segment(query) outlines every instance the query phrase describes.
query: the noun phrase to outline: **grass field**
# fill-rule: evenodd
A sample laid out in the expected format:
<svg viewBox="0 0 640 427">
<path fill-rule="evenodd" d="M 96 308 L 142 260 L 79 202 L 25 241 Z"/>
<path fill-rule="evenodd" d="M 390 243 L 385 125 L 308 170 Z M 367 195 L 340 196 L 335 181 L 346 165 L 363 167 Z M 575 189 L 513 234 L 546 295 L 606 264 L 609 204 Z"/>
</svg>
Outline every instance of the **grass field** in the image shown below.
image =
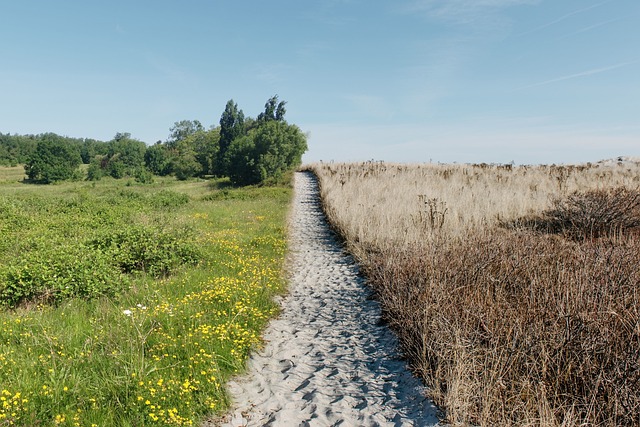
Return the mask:
<svg viewBox="0 0 640 427">
<path fill-rule="evenodd" d="M 130 181 L 105 179 L 97 183 L 80 182 L 41 186 L 21 183 L 22 168 L 0 168 L 0 426 L 106 426 L 195 425 L 206 416 L 224 410 L 228 402 L 223 386 L 230 376 L 242 370 L 249 350 L 258 343 L 261 330 L 278 309 L 271 298 L 284 290 L 282 269 L 286 246 L 286 218 L 291 192 L 289 188 L 255 188 L 235 189 L 215 181 L 179 181 L 157 178 L 154 184 L 142 185 Z"/>
<path fill-rule="evenodd" d="M 8 166 L 4 167 L 0 167 L 0 185 L 11 185 L 24 179 L 26 179 L 25 168 L 21 165 L 19 166 L 14 166 L 10 167 Z"/>
<path fill-rule="evenodd" d="M 423 379 L 451 425 L 611 426 L 640 425 L 640 270 L 640 163 L 618 162 L 572 166 L 453 165 L 405 165 L 368 162 L 361 164 L 317 164 L 309 167 L 319 176 L 324 207 L 331 222 L 360 262 L 383 307 L 384 318 L 397 333 L 404 352 L 416 373 Z"/>
</svg>

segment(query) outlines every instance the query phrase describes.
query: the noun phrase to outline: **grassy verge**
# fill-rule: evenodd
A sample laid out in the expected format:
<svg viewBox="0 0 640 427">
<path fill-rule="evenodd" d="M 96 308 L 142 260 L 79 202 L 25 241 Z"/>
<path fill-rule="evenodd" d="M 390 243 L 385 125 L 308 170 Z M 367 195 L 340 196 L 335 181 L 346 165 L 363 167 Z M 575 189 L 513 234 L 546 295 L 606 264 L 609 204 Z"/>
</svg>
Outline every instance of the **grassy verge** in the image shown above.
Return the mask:
<svg viewBox="0 0 640 427">
<path fill-rule="evenodd" d="M 45 426 L 97 426 L 194 425 L 205 416 L 225 409 L 228 402 L 223 386 L 229 377 L 243 368 L 248 351 L 259 342 L 260 331 L 277 309 L 271 297 L 283 291 L 282 266 L 286 247 L 285 220 L 291 191 L 284 188 L 227 189 L 224 193 L 205 181 L 179 182 L 161 179 L 152 185 L 139 186 L 128 182 L 105 180 L 97 183 L 69 183 L 44 187 L 6 183 L 0 186 L 0 292 L 5 296 L 0 311 L 0 425 Z"/>
</svg>

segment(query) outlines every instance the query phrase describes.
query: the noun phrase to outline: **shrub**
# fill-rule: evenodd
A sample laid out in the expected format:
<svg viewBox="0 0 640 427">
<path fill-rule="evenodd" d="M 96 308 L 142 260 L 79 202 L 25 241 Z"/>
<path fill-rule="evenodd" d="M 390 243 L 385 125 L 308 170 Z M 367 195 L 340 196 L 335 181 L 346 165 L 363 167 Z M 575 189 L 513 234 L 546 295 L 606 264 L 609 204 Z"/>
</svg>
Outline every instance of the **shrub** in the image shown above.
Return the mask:
<svg viewBox="0 0 640 427">
<path fill-rule="evenodd" d="M 112 296 L 118 293 L 126 287 L 128 280 L 113 264 L 109 256 L 81 245 L 74 245 L 54 246 L 35 243 L 39 250 L 26 252 L 11 265 L 0 271 L 0 304 L 12 307 L 22 304 L 31 303 L 57 303 L 65 299 L 74 297 L 83 298 L 92 298 L 100 296 Z"/>
<path fill-rule="evenodd" d="M 99 161 L 93 160 L 89 165 L 87 171 L 87 180 L 92 181 L 98 181 L 103 178 L 104 174 L 104 172 L 100 165 Z"/>
<path fill-rule="evenodd" d="M 614 189 L 600 189 L 583 192 L 575 192 L 565 198 L 555 198 L 552 208 L 544 212 L 540 224 L 550 231 L 563 234 L 574 239 L 588 239 L 609 236 L 619 235 L 640 227 L 640 190 L 630 190 L 624 187 L 619 187 Z"/>
<path fill-rule="evenodd" d="M 531 215 L 511 221 L 501 222 L 502 226 L 509 229 L 525 228 L 544 233 L 559 234 L 567 238 L 578 241 L 597 239 L 605 237 L 610 238 L 617 238 L 640 232 L 640 190 L 630 190 L 625 187 L 617 187 L 608 189 L 598 189 L 581 192 L 576 191 L 564 197 L 557 197 L 553 199 L 551 208 L 544 211 L 537 215 Z"/>
<path fill-rule="evenodd" d="M 640 408 L 640 332 L 639 324 L 640 289 L 637 191 L 625 190 L 639 186 L 638 165 L 625 167 L 603 165 L 570 167 L 540 166 L 505 167 L 492 165 L 406 165 L 368 162 L 360 165 L 327 163 L 311 168 L 319 175 L 323 207 L 335 230 L 342 235 L 349 250 L 358 258 L 381 303 L 385 320 L 392 326 L 413 369 L 422 377 L 437 405 L 442 409 L 446 424 L 458 425 L 601 426 L 637 425 Z M 550 196 L 556 198 L 549 210 Z"/>
<path fill-rule="evenodd" d="M 186 194 L 173 191 L 169 190 L 162 190 L 162 191 L 149 195 L 149 204 L 154 207 L 159 208 L 173 208 L 185 205 L 185 204 L 189 203 L 189 198 Z"/>
<path fill-rule="evenodd" d="M 155 276 L 165 276 L 180 266 L 186 264 L 197 264 L 200 258 L 199 250 L 191 238 L 191 233 L 187 230 L 170 230 L 152 226 L 130 225 L 120 229 L 108 231 L 91 242 L 94 248 L 103 251 L 111 256 L 115 263 L 124 273 L 145 272 Z"/>
<path fill-rule="evenodd" d="M 488 235 L 469 236 L 457 244 L 439 243 L 424 248 L 394 249 L 369 254 L 365 270 L 382 304 L 385 318 L 397 333 L 404 351 L 430 388 L 438 404 L 446 407 L 449 421 L 483 425 L 523 425 L 537 419 L 538 425 L 573 425 L 572 419 L 595 425 L 635 425 L 640 407 L 640 330 L 638 326 L 640 245 L 631 240 L 612 246 L 606 239 L 579 243 L 552 236 L 510 231 L 497 231 Z"/>
<path fill-rule="evenodd" d="M 134 171 L 135 179 L 136 182 L 144 184 L 150 184 L 154 182 L 154 179 L 153 174 L 144 167 L 141 166 Z"/>
</svg>

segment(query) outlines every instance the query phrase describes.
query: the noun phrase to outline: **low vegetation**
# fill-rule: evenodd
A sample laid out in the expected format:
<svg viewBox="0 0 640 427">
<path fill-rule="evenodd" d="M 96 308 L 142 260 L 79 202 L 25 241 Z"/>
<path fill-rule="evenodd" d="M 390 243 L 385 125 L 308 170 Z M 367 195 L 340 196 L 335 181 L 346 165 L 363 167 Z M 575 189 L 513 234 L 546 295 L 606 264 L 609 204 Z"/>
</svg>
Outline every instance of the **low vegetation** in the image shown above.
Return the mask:
<svg viewBox="0 0 640 427">
<path fill-rule="evenodd" d="M 416 373 L 423 378 L 448 423 L 455 425 L 487 425 L 602 426 L 637 425 L 640 408 L 640 273 L 637 267 L 640 263 L 640 165 L 630 162 L 614 162 L 580 166 L 554 166 L 468 165 L 316 164 L 311 167 L 320 178 L 323 203 L 331 222 L 360 262 L 382 305 L 385 319 L 398 334 L 404 352 Z"/>
<path fill-rule="evenodd" d="M 22 183 L 24 169 L 19 167 L 0 169 L 0 426 L 106 426 L 195 425 L 208 415 L 224 410 L 229 401 L 223 387 L 229 377 L 243 368 L 249 350 L 258 342 L 261 330 L 278 309 L 271 297 L 283 291 L 282 266 L 286 248 L 285 219 L 291 191 L 286 187 L 234 188 L 225 180 L 179 180 L 157 177 L 151 185 L 106 177 L 98 182 L 66 182 L 51 186 L 35 186 Z"/>
</svg>

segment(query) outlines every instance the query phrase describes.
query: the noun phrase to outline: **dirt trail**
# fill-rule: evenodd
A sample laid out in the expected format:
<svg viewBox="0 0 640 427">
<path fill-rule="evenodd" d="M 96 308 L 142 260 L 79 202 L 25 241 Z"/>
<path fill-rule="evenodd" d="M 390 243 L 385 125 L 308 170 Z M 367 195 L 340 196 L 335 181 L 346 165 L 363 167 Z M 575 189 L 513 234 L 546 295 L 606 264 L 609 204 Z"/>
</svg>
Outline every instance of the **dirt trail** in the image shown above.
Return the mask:
<svg viewBox="0 0 640 427">
<path fill-rule="evenodd" d="M 226 427 L 257 426 L 423 426 L 437 425 L 436 408 L 424 395 L 424 389 L 420 382 L 409 373 L 398 355 L 396 338 L 385 326 L 379 325 L 380 310 L 358 273 L 358 268 L 353 259 L 345 253 L 330 230 L 321 209 L 316 178 L 310 173 L 297 173 L 295 179 L 295 196 L 291 222 L 290 294 L 282 300 L 283 311 L 280 317 L 272 321 L 265 333 L 265 347 L 250 358 L 248 374 L 229 384 L 235 408 L 225 420 L 207 423 L 205 427 L 219 424 Z"/>
</svg>

